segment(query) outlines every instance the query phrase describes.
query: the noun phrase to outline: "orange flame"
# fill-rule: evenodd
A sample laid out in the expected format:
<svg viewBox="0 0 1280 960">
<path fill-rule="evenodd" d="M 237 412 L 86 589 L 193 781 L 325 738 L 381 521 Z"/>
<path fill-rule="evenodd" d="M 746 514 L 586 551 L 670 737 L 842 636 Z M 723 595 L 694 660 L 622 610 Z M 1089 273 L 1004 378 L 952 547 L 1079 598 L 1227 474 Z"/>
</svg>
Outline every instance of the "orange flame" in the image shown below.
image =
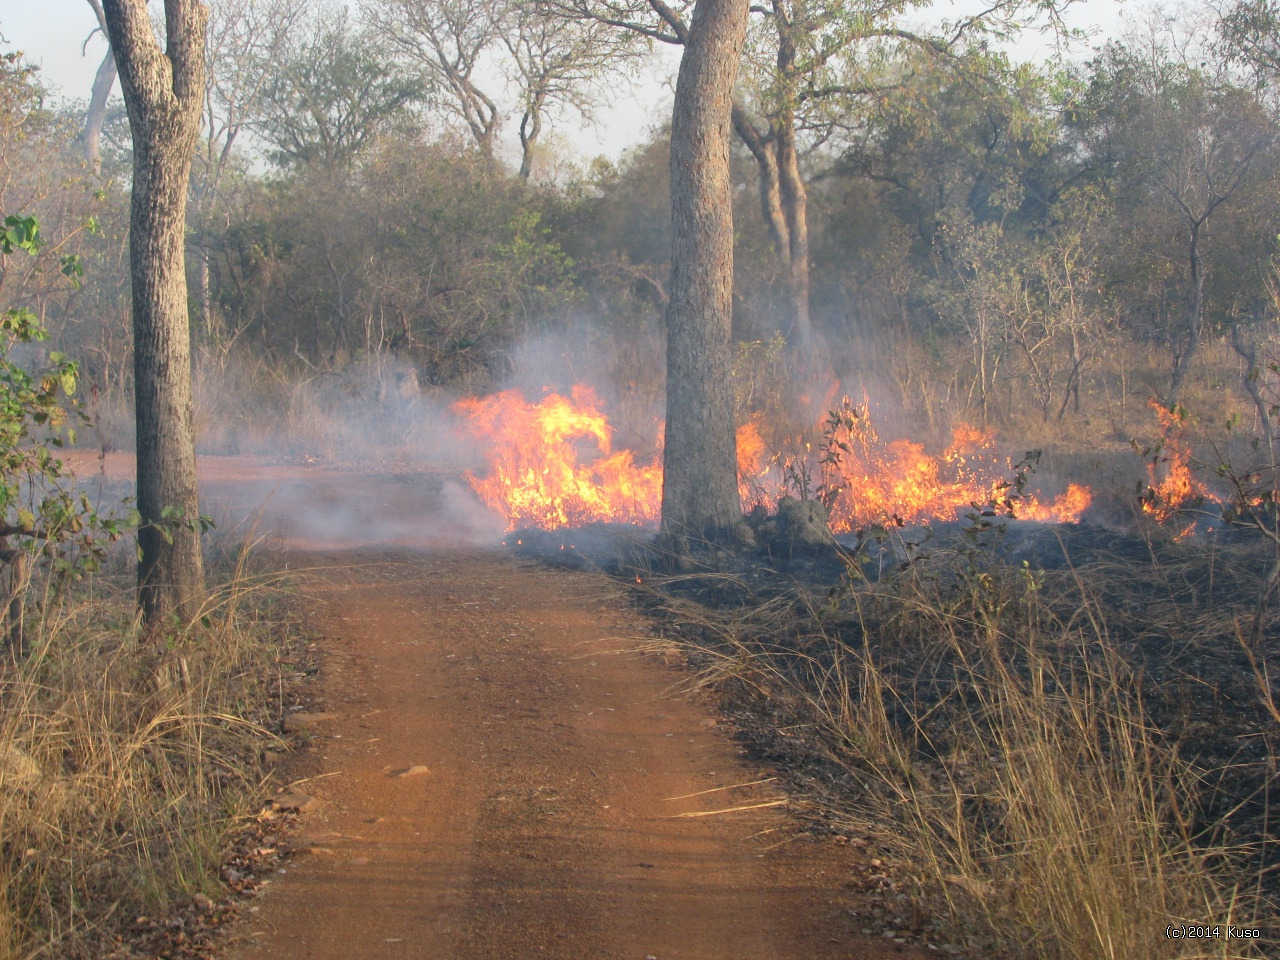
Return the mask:
<svg viewBox="0 0 1280 960">
<path fill-rule="evenodd" d="M 552 529 L 598 521 L 608 521 L 643 525 L 655 522 L 660 512 L 662 468 L 659 459 L 647 465 L 637 465 L 630 449 L 612 453 L 613 433 L 593 391 L 582 384 L 571 389 L 571 400 L 553 392 L 537 403 L 529 404 L 518 389 L 483 397 L 458 400 L 451 409 L 465 420 L 472 431 L 492 442 L 486 476 L 467 475 L 479 498 L 505 518 L 509 530 L 524 527 Z"/>
<path fill-rule="evenodd" d="M 1155 411 L 1160 427 L 1162 445 L 1158 454 L 1147 464 L 1149 489 L 1141 504 L 1144 511 L 1163 524 L 1174 518 L 1182 511 L 1207 501 L 1219 501 L 1196 477 L 1191 470 L 1192 454 L 1186 435 L 1187 426 L 1183 412 L 1179 409 L 1171 410 L 1152 399 L 1148 405 Z M 1182 539 L 1195 528 L 1193 520 L 1175 539 Z"/>
<path fill-rule="evenodd" d="M 660 516 L 662 472 L 660 456 L 640 465 L 630 450 L 613 451 L 613 433 L 592 389 L 581 385 L 571 390 L 571 399 L 552 393 L 532 404 L 517 390 L 457 402 L 453 408 L 473 433 L 491 442 L 488 468 L 483 476 L 467 475 L 481 499 L 505 518 L 508 528 L 535 527 L 550 529 L 599 521 L 654 525 Z M 740 495 L 745 509 L 760 505 L 771 508 L 787 493 L 821 497 L 828 502 L 832 530 L 840 534 L 895 517 L 909 524 L 956 517 L 968 510 L 1002 498 L 1001 480 L 1012 470 L 1009 461 L 995 455 L 993 437 L 965 424 L 955 428 L 951 442 L 939 456 L 929 455 L 922 444 L 905 440 L 882 442 L 870 420 L 847 400 L 842 401 L 843 418 L 815 453 L 815 440 L 794 439 L 792 455 L 771 454 L 760 420 L 749 421 L 737 430 Z M 1014 505 L 1017 516 L 1044 521 L 1075 521 L 1089 504 L 1090 491 L 1075 484 L 1053 502 L 1022 496 Z"/>
<path fill-rule="evenodd" d="M 753 472 L 752 490 L 762 491 L 749 504 L 775 501 L 779 492 L 808 483 L 816 488 L 805 492 L 828 502 L 830 526 L 835 533 L 847 533 L 893 517 L 907 524 L 954 519 L 974 508 L 1005 500 L 1004 479 L 1014 468 L 1008 459 L 996 455 L 994 437 L 964 423 L 954 428 L 951 441 L 938 457 L 928 453 L 923 444 L 907 440 L 883 441 L 866 413 L 844 398 L 837 410 L 837 422 L 829 421 L 823 453 L 816 460 L 808 448 L 803 455 L 773 457 L 770 473 Z M 1051 502 L 1024 495 L 1010 504 L 1018 518 L 1063 522 L 1076 522 L 1092 500 L 1088 489 L 1072 484 L 1064 494 Z"/>
</svg>

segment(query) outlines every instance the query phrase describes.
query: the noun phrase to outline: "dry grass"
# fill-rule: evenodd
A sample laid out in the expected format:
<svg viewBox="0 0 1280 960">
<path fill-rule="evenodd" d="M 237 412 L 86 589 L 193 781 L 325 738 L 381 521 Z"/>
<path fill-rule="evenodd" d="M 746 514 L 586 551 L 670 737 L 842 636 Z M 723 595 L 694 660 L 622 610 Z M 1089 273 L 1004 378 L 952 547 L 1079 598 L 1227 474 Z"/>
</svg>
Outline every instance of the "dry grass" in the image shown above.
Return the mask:
<svg viewBox="0 0 1280 960">
<path fill-rule="evenodd" d="M 130 590 L 113 588 L 106 579 L 91 584 L 75 600 L 46 597 L 42 616 L 34 619 L 30 655 L 19 664 L 7 659 L 0 673 L 0 959 L 98 956 L 112 933 L 139 915 L 160 915 L 199 893 L 218 897 L 218 871 L 231 833 L 261 798 L 262 749 L 276 740 L 266 728 L 276 711 L 279 632 L 264 603 L 268 580 L 248 574 L 243 554 L 225 586 L 209 596 L 195 626 L 166 639 L 140 643 Z"/>
<path fill-rule="evenodd" d="M 794 758 L 799 740 L 808 759 L 845 771 L 843 792 L 830 799 L 849 822 L 876 824 L 911 864 L 917 894 L 949 918 L 945 927 L 970 956 L 1068 960 L 1256 957 L 1265 954 L 1256 941 L 1226 938 L 1226 926 L 1261 927 L 1272 938 L 1280 927 L 1259 866 L 1267 825 L 1237 822 L 1243 809 L 1259 806 L 1259 796 L 1219 797 L 1234 773 L 1205 766 L 1213 751 L 1180 749 L 1192 735 L 1171 707 L 1182 694 L 1171 676 L 1144 666 L 1143 649 L 1152 662 L 1217 657 L 1234 639 L 1232 596 L 1204 597 L 1205 557 L 1181 547 L 1183 560 L 1154 549 L 1150 567 L 1101 563 L 1048 576 L 965 552 L 916 561 L 887 583 L 864 584 L 824 600 L 798 591 L 734 608 L 713 610 L 683 596 L 677 583 L 656 594 L 672 625 L 672 636 L 698 669 L 697 682 L 717 688 L 785 732 L 786 746 L 765 743 L 767 751 Z M 1244 725 L 1272 721 L 1246 667 L 1233 697 L 1252 701 Z M 1217 558 L 1219 576 L 1247 599 L 1250 567 Z M 1218 939 L 1168 939 L 1167 927 L 1184 924 L 1220 925 Z M 1275 750 L 1252 763 L 1265 789 L 1275 771 Z"/>
</svg>

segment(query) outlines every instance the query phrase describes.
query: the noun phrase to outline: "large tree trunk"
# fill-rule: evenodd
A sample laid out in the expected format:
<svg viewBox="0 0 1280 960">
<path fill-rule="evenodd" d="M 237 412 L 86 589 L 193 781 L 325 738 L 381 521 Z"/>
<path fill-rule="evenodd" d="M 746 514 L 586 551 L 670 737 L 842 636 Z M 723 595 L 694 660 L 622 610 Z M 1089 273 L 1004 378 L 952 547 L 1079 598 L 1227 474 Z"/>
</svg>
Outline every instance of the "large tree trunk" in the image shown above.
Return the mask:
<svg viewBox="0 0 1280 960">
<path fill-rule="evenodd" d="M 187 187 L 199 129 L 204 88 L 204 41 L 208 11 L 199 0 L 165 0 L 167 48 L 161 51 L 147 15 L 146 0 L 103 0 L 104 11 L 130 121 L 134 150 L 130 245 L 134 336 L 138 507 L 144 523 L 139 533 L 139 603 L 147 623 L 153 626 L 173 615 L 191 617 L 203 589 L 194 444 L 189 324 L 184 254 Z"/>
<path fill-rule="evenodd" d="M 733 243 L 729 148 L 732 94 L 745 38 L 748 10 L 747 0 L 697 0 L 678 75 L 672 124 L 671 185 L 673 220 L 673 267 L 668 314 L 667 424 L 665 437 L 662 527 L 663 540 L 684 550 L 690 542 L 735 540 L 745 528 L 739 503 L 732 390 L 730 385 Z"/>
</svg>

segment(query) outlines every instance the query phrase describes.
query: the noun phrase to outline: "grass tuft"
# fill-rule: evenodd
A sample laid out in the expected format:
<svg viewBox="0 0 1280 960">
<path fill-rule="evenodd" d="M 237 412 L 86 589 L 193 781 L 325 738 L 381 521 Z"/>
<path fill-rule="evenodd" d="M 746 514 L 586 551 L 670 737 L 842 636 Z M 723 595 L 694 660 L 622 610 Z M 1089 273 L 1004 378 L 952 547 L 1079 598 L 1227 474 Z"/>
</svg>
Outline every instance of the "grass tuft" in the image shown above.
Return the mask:
<svg viewBox="0 0 1280 960">
<path fill-rule="evenodd" d="M 1274 717 L 1254 678 L 1266 678 L 1264 656 L 1240 645 L 1238 623 L 1267 567 L 1249 553 L 1154 544 L 1145 563 L 1104 561 L 1046 574 L 969 550 L 920 556 L 877 584 L 849 584 L 831 596 L 816 596 L 799 587 L 719 610 L 694 601 L 682 584 L 649 583 L 670 627 L 660 645 L 676 644 L 695 668 L 695 684 L 718 689 L 733 707 L 755 717 L 757 739 L 774 759 L 826 768 L 841 785 L 825 797 L 830 810 L 898 848 L 921 906 L 946 916 L 953 947 L 971 956 L 1072 960 L 1261 957 L 1279 930 L 1266 798 L 1276 770 Z M 1168 929 L 1185 925 L 1217 926 L 1218 938 L 1168 938 Z M 1263 940 L 1228 939 L 1227 926 L 1261 930 Z M 1252 755 L 1233 754 L 1244 735 L 1254 736 Z"/>
<path fill-rule="evenodd" d="M 263 791 L 263 750 L 278 739 L 269 731 L 279 704 L 281 626 L 273 618 L 272 579 L 250 574 L 242 553 L 225 585 L 210 594 L 193 626 L 144 643 L 134 613 L 133 591 L 100 578 L 70 598 L 47 597 L 29 626 L 29 655 L 0 669 L 0 960 L 98 956 L 116 932 L 140 916 L 160 916 L 198 895 L 221 897 L 219 873 L 231 836 L 255 812 Z"/>
</svg>

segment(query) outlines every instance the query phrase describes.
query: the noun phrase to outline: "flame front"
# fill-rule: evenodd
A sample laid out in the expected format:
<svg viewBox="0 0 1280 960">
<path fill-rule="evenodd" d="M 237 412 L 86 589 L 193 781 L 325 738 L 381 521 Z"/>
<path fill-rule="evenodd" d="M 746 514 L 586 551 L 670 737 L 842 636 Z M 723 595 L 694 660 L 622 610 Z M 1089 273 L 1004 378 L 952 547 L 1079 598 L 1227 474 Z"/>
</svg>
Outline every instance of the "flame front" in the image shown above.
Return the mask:
<svg viewBox="0 0 1280 960">
<path fill-rule="evenodd" d="M 1179 409 L 1172 410 L 1152 399 L 1148 404 L 1156 414 L 1160 426 L 1161 444 L 1158 452 L 1147 465 L 1149 489 L 1142 502 L 1143 511 L 1153 516 L 1163 525 L 1198 504 L 1219 500 L 1192 473 L 1192 453 L 1186 434 L 1187 427 L 1184 416 Z M 1192 518 L 1175 537 L 1178 541 L 1191 533 L 1197 524 Z"/>
<path fill-rule="evenodd" d="M 882 441 L 864 407 L 858 409 L 845 397 L 826 424 L 822 451 L 815 457 L 810 445 L 794 455 L 775 455 L 767 465 L 760 465 L 761 429 L 755 422 L 739 432 L 741 475 L 744 479 L 744 501 L 747 506 L 774 503 L 781 492 L 795 495 L 802 490 L 827 502 L 831 529 L 836 533 L 848 533 L 892 518 L 911 524 L 954 519 L 977 507 L 1009 500 L 1009 508 L 1018 518 L 1057 522 L 1075 522 L 1092 501 L 1088 488 L 1073 484 L 1058 499 L 1047 501 L 1025 494 L 1012 501 L 1004 488 L 1014 465 L 996 454 L 994 437 L 964 423 L 954 428 L 951 441 L 939 456 L 929 454 L 921 443 L 907 440 Z M 744 463 L 743 449 L 744 434 L 752 458 Z"/>
<path fill-rule="evenodd" d="M 537 403 L 528 403 L 520 391 L 510 390 L 485 397 L 460 400 L 452 408 L 466 423 L 471 432 L 491 443 L 485 477 L 468 473 L 468 479 L 482 500 L 506 519 L 508 530 L 523 527 L 550 529 L 601 521 L 646 525 L 656 522 L 660 512 L 662 472 L 659 458 L 647 465 L 637 465 L 630 449 L 612 453 L 613 433 L 593 391 L 585 385 L 574 386 L 569 399 L 553 392 Z"/>
<path fill-rule="evenodd" d="M 480 498 L 505 519 L 509 530 L 525 527 L 553 529 L 599 521 L 655 526 L 660 518 L 662 476 L 661 455 L 639 464 L 631 450 L 613 451 L 614 435 L 594 391 L 580 384 L 567 397 L 551 392 L 538 402 L 528 402 L 517 389 L 459 401 L 452 407 L 470 432 L 489 444 L 487 471 L 467 476 Z M 845 416 L 827 422 L 823 441 L 797 439 L 786 445 L 796 451 L 789 455 L 771 453 L 760 421 L 747 422 L 737 432 L 740 495 L 745 510 L 760 504 L 771 510 L 783 495 L 819 496 L 828 502 L 832 530 L 843 534 L 894 517 L 908 524 L 955 518 L 968 510 L 1004 498 L 1002 483 L 1013 467 L 995 454 L 993 438 L 967 425 L 958 426 L 948 447 L 938 456 L 929 455 L 921 444 L 908 440 L 882 441 L 870 420 L 846 399 L 841 406 Z M 1022 495 L 1013 506 L 1017 516 L 1044 521 L 1074 521 L 1089 504 L 1090 493 L 1073 484 L 1063 496 L 1049 502 Z"/>
</svg>

